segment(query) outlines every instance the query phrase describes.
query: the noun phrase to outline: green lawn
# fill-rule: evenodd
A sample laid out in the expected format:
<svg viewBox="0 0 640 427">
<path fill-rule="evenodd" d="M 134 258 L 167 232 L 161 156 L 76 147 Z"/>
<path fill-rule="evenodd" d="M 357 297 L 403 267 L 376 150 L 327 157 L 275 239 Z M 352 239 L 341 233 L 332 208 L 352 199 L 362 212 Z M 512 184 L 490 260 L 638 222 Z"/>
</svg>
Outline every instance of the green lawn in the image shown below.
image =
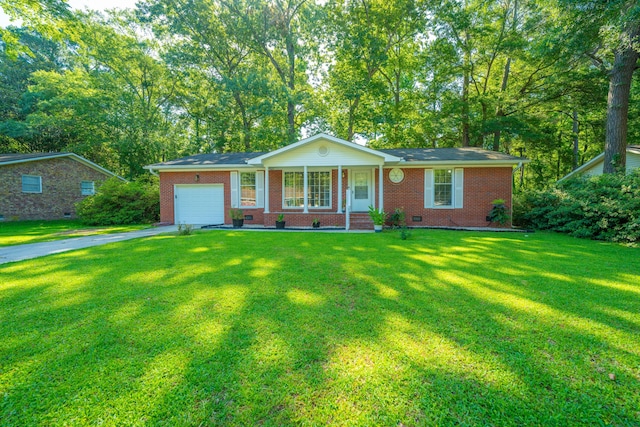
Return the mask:
<svg viewBox="0 0 640 427">
<path fill-rule="evenodd" d="M 5 246 L 42 242 L 96 234 L 103 234 L 130 231 L 149 227 L 149 225 L 139 225 L 96 227 L 83 225 L 79 220 L 56 220 L 54 221 L 28 221 L 0 222 L 0 247 Z"/>
<path fill-rule="evenodd" d="M 162 235 L 0 266 L 0 426 L 64 425 L 153 426 L 244 425 L 362 425 L 407 426 L 438 425 L 555 426 L 640 425 L 640 253 L 638 249 L 544 233 L 486 233 L 416 230 L 411 240 L 401 241 L 395 233 L 366 234 L 224 231 L 217 230 L 188 236 Z"/>
</svg>

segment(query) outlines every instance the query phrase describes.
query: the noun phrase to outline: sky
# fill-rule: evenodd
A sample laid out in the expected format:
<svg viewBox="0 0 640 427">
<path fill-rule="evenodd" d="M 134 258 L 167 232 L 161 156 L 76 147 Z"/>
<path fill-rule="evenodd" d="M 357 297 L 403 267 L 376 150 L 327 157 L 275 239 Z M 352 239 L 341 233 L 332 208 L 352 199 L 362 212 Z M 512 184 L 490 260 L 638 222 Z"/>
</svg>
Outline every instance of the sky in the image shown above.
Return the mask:
<svg viewBox="0 0 640 427">
<path fill-rule="evenodd" d="M 135 7 L 136 0 L 67 0 L 70 6 L 75 9 L 83 9 L 87 8 L 101 10 L 116 8 L 131 8 Z M 13 22 L 13 24 L 0 8 L 0 27 L 5 27 L 10 24 L 19 25 L 19 23 Z"/>
</svg>

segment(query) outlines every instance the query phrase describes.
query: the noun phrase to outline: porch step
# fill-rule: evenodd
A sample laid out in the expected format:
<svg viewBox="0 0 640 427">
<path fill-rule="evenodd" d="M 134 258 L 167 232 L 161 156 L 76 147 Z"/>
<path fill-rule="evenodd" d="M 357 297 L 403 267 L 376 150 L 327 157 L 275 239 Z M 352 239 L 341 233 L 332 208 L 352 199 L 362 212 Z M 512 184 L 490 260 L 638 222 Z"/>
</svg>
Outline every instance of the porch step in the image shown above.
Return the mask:
<svg viewBox="0 0 640 427">
<path fill-rule="evenodd" d="M 350 229 L 357 230 L 373 230 L 374 226 L 372 221 L 367 213 L 351 213 L 350 218 Z"/>
</svg>

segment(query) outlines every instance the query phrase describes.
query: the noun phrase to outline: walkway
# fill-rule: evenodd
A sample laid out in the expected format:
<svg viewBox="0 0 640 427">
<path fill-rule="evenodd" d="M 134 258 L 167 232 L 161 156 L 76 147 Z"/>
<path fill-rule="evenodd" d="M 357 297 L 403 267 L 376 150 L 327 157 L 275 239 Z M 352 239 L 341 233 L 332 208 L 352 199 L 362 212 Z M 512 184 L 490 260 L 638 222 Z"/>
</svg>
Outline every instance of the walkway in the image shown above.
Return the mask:
<svg viewBox="0 0 640 427">
<path fill-rule="evenodd" d="M 54 241 L 11 246 L 4 247 L 0 247 L 0 264 L 25 260 L 53 254 L 116 242 L 138 238 L 152 236 L 163 233 L 172 232 L 177 231 L 177 226 L 163 226 L 146 229 L 120 233 L 93 235 Z"/>
</svg>

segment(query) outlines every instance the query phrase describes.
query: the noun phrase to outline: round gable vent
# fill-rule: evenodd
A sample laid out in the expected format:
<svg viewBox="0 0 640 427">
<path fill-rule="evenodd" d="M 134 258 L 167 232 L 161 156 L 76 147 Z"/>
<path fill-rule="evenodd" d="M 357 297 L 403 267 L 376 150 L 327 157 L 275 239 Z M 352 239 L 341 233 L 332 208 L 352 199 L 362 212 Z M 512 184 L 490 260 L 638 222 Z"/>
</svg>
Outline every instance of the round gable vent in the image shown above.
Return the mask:
<svg viewBox="0 0 640 427">
<path fill-rule="evenodd" d="M 325 145 L 321 145 L 318 149 L 318 154 L 323 157 L 328 155 L 329 153 L 329 148 Z"/>
</svg>

